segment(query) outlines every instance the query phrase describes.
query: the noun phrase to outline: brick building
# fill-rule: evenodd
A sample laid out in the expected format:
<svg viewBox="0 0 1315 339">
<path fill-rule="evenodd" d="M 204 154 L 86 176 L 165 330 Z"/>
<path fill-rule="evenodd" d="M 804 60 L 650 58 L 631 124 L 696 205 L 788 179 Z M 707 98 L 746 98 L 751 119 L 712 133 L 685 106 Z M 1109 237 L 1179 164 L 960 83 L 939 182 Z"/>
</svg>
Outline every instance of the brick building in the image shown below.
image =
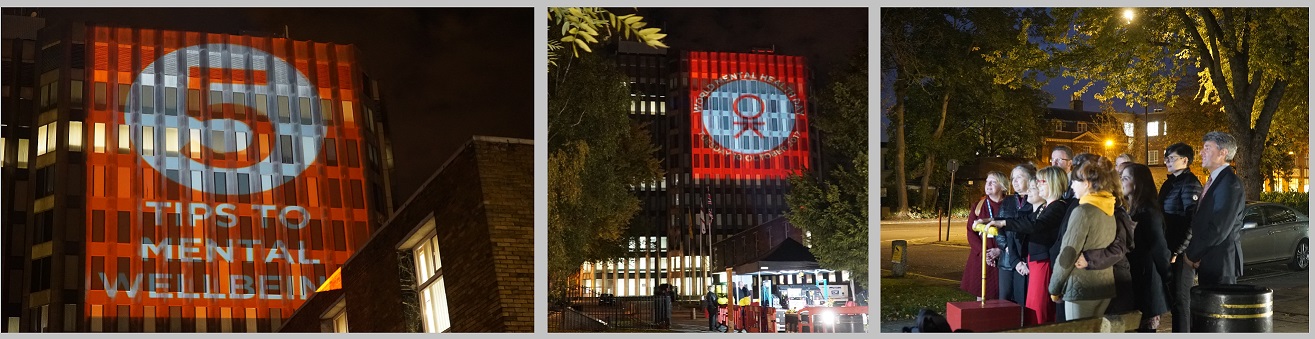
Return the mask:
<svg viewBox="0 0 1315 339">
<path fill-rule="evenodd" d="M 280 332 L 533 332 L 534 268 L 534 220 L 533 216 L 534 170 L 533 144 L 530 140 L 483 137 L 477 136 L 448 160 L 410 199 L 406 201 L 370 241 L 342 266 L 339 272 L 288 319 Z"/>
</svg>

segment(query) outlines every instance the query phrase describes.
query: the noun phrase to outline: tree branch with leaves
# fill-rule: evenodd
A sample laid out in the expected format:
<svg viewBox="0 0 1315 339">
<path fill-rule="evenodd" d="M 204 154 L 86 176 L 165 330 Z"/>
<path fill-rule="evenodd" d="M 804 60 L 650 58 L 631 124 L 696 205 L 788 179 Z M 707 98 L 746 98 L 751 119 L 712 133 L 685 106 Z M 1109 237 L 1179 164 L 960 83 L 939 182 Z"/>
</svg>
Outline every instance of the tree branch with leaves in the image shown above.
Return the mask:
<svg viewBox="0 0 1315 339">
<path fill-rule="evenodd" d="M 632 35 L 638 41 L 654 48 L 669 48 L 661 40 L 667 36 L 658 28 L 649 28 L 643 18 L 635 14 L 618 15 L 602 8 L 560 7 L 550 7 L 548 14 L 551 30 L 555 28 L 557 35 L 549 40 L 549 52 L 548 57 L 550 66 L 556 66 L 560 51 L 570 46 L 573 56 L 579 56 L 580 51 L 592 52 L 591 46 L 608 40 L 615 34 L 621 35 L 623 39 L 630 39 Z"/>
</svg>

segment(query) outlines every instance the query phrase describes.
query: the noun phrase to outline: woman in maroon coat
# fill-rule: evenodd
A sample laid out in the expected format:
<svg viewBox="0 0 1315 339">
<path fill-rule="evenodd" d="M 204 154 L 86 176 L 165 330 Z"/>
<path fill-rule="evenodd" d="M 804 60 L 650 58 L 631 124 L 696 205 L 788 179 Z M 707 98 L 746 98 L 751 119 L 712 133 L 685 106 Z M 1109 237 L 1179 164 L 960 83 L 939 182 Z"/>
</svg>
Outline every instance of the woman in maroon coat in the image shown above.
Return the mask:
<svg viewBox="0 0 1315 339">
<path fill-rule="evenodd" d="M 972 204 L 965 230 L 970 247 L 960 287 L 963 291 L 982 298 L 982 235 L 972 230 L 975 219 L 992 219 L 1001 212 L 1001 205 L 1006 192 L 1004 183 L 1008 181 L 1003 173 L 997 171 L 993 171 L 988 174 L 985 186 L 985 197 Z M 1000 251 L 996 246 L 993 237 L 986 238 L 987 257 L 986 284 L 986 299 L 998 299 L 999 286 L 998 279 L 998 269 L 995 269 L 995 260 Z"/>
</svg>

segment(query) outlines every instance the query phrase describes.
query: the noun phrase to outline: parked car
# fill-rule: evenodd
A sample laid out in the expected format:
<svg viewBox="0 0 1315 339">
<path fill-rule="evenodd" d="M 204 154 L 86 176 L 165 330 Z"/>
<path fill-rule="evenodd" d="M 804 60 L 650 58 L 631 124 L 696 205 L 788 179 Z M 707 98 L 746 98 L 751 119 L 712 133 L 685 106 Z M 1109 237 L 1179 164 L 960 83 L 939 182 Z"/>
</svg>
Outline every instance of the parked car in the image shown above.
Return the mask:
<svg viewBox="0 0 1315 339">
<path fill-rule="evenodd" d="M 1243 228 L 1240 239 L 1245 265 L 1286 260 L 1289 267 L 1295 270 L 1304 270 L 1308 268 L 1310 256 L 1308 235 L 1309 219 L 1305 214 L 1281 204 L 1261 202 L 1248 202 L 1243 213 Z"/>
</svg>

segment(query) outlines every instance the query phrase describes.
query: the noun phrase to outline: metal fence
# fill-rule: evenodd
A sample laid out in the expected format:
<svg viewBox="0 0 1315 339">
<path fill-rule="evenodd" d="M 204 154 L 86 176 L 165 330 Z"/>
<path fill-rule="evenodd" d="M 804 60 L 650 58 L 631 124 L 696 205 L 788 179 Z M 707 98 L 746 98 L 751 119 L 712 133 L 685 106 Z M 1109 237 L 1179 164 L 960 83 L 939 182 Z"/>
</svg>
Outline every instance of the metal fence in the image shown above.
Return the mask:
<svg viewBox="0 0 1315 339">
<path fill-rule="evenodd" d="M 673 312 L 673 305 L 669 298 L 654 296 L 633 296 L 619 297 L 611 294 L 601 293 L 585 288 L 580 288 L 555 297 L 550 306 L 548 321 L 550 332 L 599 332 L 604 331 L 656 329 L 668 326 Z"/>
</svg>

